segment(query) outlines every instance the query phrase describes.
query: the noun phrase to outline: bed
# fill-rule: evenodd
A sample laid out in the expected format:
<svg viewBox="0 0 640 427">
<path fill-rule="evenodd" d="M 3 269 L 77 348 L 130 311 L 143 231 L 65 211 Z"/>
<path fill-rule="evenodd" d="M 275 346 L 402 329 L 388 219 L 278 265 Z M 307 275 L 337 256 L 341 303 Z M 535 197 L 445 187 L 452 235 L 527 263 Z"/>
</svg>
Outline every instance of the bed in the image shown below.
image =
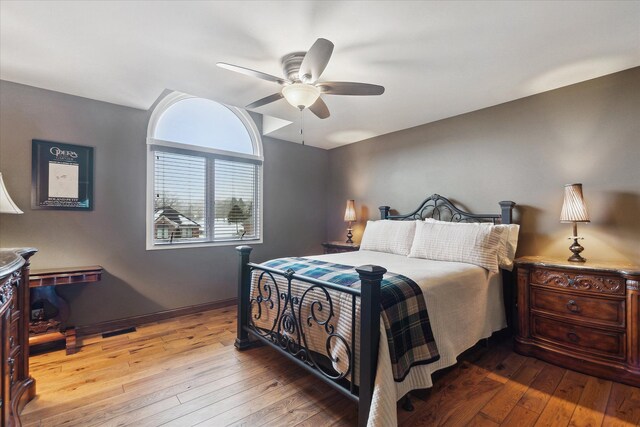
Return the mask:
<svg viewBox="0 0 640 427">
<path fill-rule="evenodd" d="M 240 256 L 238 295 L 238 319 L 236 347 L 240 351 L 259 343 L 265 343 L 275 348 L 290 362 L 302 367 L 358 403 L 358 426 L 384 426 L 397 424 L 396 402 L 410 391 L 432 386 L 431 373 L 456 363 L 457 356 L 494 332 L 506 327 L 512 310 L 507 275 L 500 272 L 491 272 L 479 266 L 460 262 L 438 261 L 367 250 L 353 252 L 276 260 L 260 264 L 250 262 L 251 246 L 241 246 L 237 248 Z M 386 285 L 394 274 L 407 278 L 418 286 L 426 304 L 431 337 L 437 345 L 435 356 L 411 363 L 401 375 L 397 370 L 397 359 L 392 342 L 394 335 L 384 311 L 384 291 L 381 297 L 381 283 Z M 380 219 L 396 221 L 436 220 L 457 223 L 511 224 L 514 202 L 500 201 L 500 214 L 475 214 L 464 211 L 442 196 L 434 194 L 422 202 L 417 209 L 408 214 L 392 214 L 389 206 L 380 207 Z M 323 275 L 316 274 L 318 270 L 325 271 L 334 265 L 337 271 Z M 350 281 L 334 280 L 343 276 L 351 276 Z M 359 283 L 351 287 L 354 274 Z"/>
</svg>

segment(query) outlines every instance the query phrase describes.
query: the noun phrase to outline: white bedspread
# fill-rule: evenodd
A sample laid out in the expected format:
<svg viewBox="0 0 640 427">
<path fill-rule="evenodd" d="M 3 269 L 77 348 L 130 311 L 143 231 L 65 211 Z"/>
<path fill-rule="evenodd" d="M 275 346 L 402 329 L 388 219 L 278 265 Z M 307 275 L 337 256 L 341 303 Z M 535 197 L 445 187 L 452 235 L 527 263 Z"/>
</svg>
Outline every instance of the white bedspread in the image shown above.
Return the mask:
<svg viewBox="0 0 640 427">
<path fill-rule="evenodd" d="M 379 265 L 391 272 L 407 276 L 420 286 L 424 294 L 434 336 L 441 356 L 439 360 L 431 364 L 414 366 L 404 381 L 397 383 L 393 378 L 385 330 L 381 320 L 381 332 L 378 362 L 374 394 L 368 425 L 372 427 L 385 427 L 397 425 L 396 402 L 411 390 L 432 387 L 431 374 L 438 370 L 456 364 L 457 356 L 474 345 L 481 339 L 489 337 L 492 333 L 506 327 L 501 278 L 499 274 L 491 273 L 480 267 L 469 264 L 418 259 L 404 256 L 370 251 L 359 251 L 308 257 L 334 263 L 355 266 L 370 264 Z"/>
</svg>

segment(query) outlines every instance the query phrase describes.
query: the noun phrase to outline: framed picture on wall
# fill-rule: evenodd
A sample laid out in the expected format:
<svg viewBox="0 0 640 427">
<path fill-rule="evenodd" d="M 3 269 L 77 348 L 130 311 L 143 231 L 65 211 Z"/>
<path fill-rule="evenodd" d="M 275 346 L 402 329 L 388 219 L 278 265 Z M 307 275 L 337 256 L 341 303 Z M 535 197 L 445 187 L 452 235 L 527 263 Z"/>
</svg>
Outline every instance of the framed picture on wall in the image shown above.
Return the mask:
<svg viewBox="0 0 640 427">
<path fill-rule="evenodd" d="M 37 140 L 32 140 L 32 209 L 82 210 L 93 210 L 94 203 L 93 196 L 93 147 Z"/>
</svg>

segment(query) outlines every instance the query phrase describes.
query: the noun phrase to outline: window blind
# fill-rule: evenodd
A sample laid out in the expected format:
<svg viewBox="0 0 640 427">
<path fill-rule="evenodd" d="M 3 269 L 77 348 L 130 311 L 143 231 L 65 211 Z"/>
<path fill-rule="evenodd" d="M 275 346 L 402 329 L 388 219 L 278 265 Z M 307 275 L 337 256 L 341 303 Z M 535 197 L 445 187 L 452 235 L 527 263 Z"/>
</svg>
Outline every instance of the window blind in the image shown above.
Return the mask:
<svg viewBox="0 0 640 427">
<path fill-rule="evenodd" d="M 214 169 L 215 175 L 215 211 L 214 240 L 254 239 L 260 235 L 259 206 L 260 198 L 258 192 L 258 170 L 259 166 L 254 164 L 215 159 Z"/>
<path fill-rule="evenodd" d="M 260 164 L 216 158 L 209 155 L 192 155 L 155 149 L 154 153 L 154 244 L 247 240 L 260 238 Z"/>
<path fill-rule="evenodd" d="M 154 241 L 161 243 L 182 243 L 194 240 L 206 240 L 208 227 L 207 216 L 207 160 L 202 157 L 168 152 L 154 151 L 155 162 L 154 185 Z"/>
</svg>

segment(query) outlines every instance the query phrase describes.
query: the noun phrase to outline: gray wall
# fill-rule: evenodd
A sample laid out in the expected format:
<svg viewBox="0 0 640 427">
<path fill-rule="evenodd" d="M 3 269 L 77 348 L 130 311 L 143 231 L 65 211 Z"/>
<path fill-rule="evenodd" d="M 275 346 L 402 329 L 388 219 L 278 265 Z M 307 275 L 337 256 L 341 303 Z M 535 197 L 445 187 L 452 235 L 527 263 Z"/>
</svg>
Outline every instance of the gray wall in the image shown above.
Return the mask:
<svg viewBox="0 0 640 427">
<path fill-rule="evenodd" d="M 0 247 L 33 246 L 40 250 L 33 259 L 32 268 L 101 264 L 105 269 L 103 280 L 96 284 L 67 286 L 61 292 L 70 299 L 72 310 L 71 324 L 81 325 L 235 297 L 237 259 L 233 246 L 145 251 L 146 132 L 149 112 L 129 108 L 2 81 L 0 85 L 0 169 L 12 197 L 25 213 L 21 215 L 0 215 Z M 325 234 L 326 187 L 328 170 L 328 151 L 268 138 L 264 138 L 264 245 L 255 245 L 254 260 L 263 260 L 278 256 L 319 253 Z M 95 146 L 95 211 L 87 212 L 30 210 L 31 171 L 31 139 L 39 139 Z"/>
<path fill-rule="evenodd" d="M 346 199 L 355 198 L 360 219 L 378 218 L 378 205 L 388 204 L 402 213 L 412 210 L 428 195 L 437 193 L 463 203 L 473 212 L 499 212 L 498 200 L 513 200 L 518 204 L 517 221 L 522 224 L 518 255 L 547 255 L 567 257 L 571 225 L 559 223 L 564 183 L 582 182 L 592 223 L 578 227 L 579 234 L 584 235 L 585 258 L 640 261 L 640 67 L 455 117 L 382 136 L 332 150 L 329 154 L 330 173 L 327 218 L 328 238 L 342 239 L 346 231 L 342 219 Z M 353 230 L 357 241 L 361 237 L 363 221 Z"/>
<path fill-rule="evenodd" d="M 256 261 L 279 256 L 318 253 L 326 232 L 331 239 L 343 239 L 346 225 L 342 221 L 345 199 L 355 198 L 360 221 L 355 228 L 356 240 L 360 239 L 365 218 L 377 218 L 379 205 L 388 204 L 402 213 L 411 210 L 426 196 L 436 192 L 461 202 L 471 211 L 496 212 L 499 200 L 511 199 L 518 203 L 516 218 L 522 225 L 519 253 L 567 256 L 569 225 L 559 223 L 563 183 L 582 182 L 593 222 L 579 227 L 588 258 L 640 261 L 640 120 L 640 67 L 572 86 L 327 151 L 264 137 L 265 162 L 264 171 L 264 244 L 255 246 Z M 99 284 L 68 286 L 62 291 L 72 302 L 72 322 L 80 325 L 229 298 L 235 296 L 236 254 L 232 247 L 203 248 L 145 251 L 145 139 L 149 112 L 137 110 L 2 81 L 0 85 L 0 169 L 13 198 L 26 214 L 0 216 L 0 247 L 33 246 L 41 250 L 33 260 L 33 268 L 101 264 L 107 271 Z M 91 212 L 42 211 L 30 209 L 31 139 L 41 139 L 95 146 L 95 210 Z"/>
</svg>

